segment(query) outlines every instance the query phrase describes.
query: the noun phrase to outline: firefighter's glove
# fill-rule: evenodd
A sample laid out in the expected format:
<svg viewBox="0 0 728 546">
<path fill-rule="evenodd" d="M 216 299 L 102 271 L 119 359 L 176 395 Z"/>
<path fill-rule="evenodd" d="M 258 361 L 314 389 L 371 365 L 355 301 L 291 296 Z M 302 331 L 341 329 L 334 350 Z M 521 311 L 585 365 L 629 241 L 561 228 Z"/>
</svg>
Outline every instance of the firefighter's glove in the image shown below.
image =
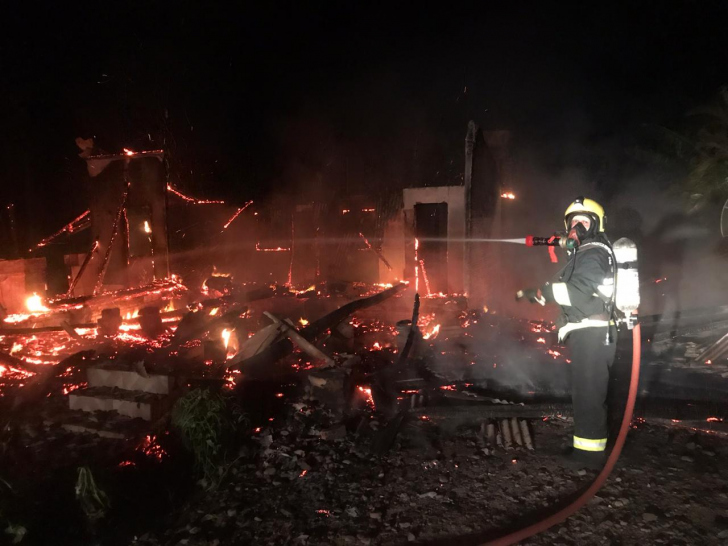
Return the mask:
<svg viewBox="0 0 728 546">
<path fill-rule="evenodd" d="M 516 294 L 516 300 L 519 301 L 526 299 L 532 303 L 537 303 L 543 306 L 546 304 L 546 300 L 542 293 L 540 289 L 525 289 L 523 290 L 519 290 Z"/>
</svg>

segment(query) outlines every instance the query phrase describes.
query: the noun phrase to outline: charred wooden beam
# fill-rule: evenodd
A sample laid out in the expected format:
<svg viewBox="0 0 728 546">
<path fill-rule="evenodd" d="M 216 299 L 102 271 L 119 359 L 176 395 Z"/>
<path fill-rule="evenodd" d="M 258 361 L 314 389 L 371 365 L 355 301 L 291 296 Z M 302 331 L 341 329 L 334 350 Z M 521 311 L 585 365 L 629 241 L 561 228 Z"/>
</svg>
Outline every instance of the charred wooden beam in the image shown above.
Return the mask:
<svg viewBox="0 0 728 546">
<path fill-rule="evenodd" d="M 310 341 L 315 339 L 329 329 L 334 328 L 355 312 L 381 303 L 408 287 L 404 282 L 372 296 L 353 301 L 318 319 L 299 331 L 300 335 Z M 239 369 L 244 367 L 255 368 L 259 366 L 265 366 L 282 358 L 291 353 L 293 349 L 293 343 L 288 339 L 282 339 L 272 344 L 265 350 L 249 358 L 231 365 L 230 368 Z"/>
<path fill-rule="evenodd" d="M 417 336 L 418 328 L 417 324 L 419 316 L 420 301 L 419 294 L 415 293 L 413 312 L 410 328 L 406 342 L 401 352 L 398 360 L 396 364 L 398 367 L 404 365 L 409 357 L 409 354 Z"/>
<path fill-rule="evenodd" d="M 329 367 L 335 364 L 333 359 L 319 349 L 302 336 L 292 323 L 288 320 L 283 321 L 268 312 L 264 312 L 264 315 L 278 325 L 282 331 L 293 343 L 310 356 L 317 360 L 323 360 Z"/>
</svg>

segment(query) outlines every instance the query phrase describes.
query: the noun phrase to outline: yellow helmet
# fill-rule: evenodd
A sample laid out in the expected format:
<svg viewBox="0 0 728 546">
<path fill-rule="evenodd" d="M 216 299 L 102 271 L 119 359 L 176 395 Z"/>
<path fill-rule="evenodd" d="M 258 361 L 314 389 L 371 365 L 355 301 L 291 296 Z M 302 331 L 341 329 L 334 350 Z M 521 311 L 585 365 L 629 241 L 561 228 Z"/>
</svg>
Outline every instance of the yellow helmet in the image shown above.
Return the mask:
<svg viewBox="0 0 728 546">
<path fill-rule="evenodd" d="M 596 229 L 595 231 L 604 232 L 607 219 L 605 213 L 604 208 L 595 201 L 584 197 L 577 197 L 567 208 L 564 215 L 565 226 L 568 231 L 572 217 L 578 215 L 584 215 L 591 218 Z"/>
</svg>

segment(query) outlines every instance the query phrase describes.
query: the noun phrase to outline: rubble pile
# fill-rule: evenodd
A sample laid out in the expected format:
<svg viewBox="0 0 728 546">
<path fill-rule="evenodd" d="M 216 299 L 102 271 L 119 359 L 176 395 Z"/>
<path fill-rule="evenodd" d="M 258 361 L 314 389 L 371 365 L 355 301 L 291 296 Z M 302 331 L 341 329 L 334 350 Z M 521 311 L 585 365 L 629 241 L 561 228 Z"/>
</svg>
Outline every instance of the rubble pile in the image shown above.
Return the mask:
<svg viewBox="0 0 728 546">
<path fill-rule="evenodd" d="M 32 316 L 7 325 L 0 337 L 0 403 L 8 419 L 3 442 L 5 468 L 21 467 L 24 458 L 42 465 L 62 446 L 74 446 L 66 469 L 56 461 L 52 467 L 67 488 L 65 472 L 88 466 L 98 450 L 96 484 L 117 483 L 125 500 L 119 507 L 110 493 L 109 522 L 81 533 L 141 544 L 321 544 L 478 543 L 495 532 L 538 517 L 591 482 L 592 473 L 562 470 L 554 456 L 569 438 L 569 407 L 558 400 L 568 389 L 568 358 L 548 322 L 519 320 L 469 308 L 463 297 L 434 294 L 421 298 L 406 284 L 321 283 L 298 290 L 288 286 L 238 285 L 228 276 L 215 274 L 194 292 L 175 278 L 149 287 L 102 295 L 102 299 L 44 305 Z M 613 477 L 592 503 L 568 522 L 527 543 L 599 544 L 617 540 L 672 544 L 712 543 L 728 535 L 721 527 L 728 518 L 728 478 L 718 462 L 728 451 L 725 408 L 690 406 L 670 421 L 644 401 L 638 408 L 629 442 Z M 221 462 L 214 483 L 198 476 L 168 417 L 177 400 L 196 389 L 226 393 L 246 413 L 237 421 L 236 444 Z M 169 488 L 181 497 L 159 505 L 155 517 L 122 517 L 136 494 L 119 485 L 147 480 L 150 463 L 156 475 L 180 480 Z M 723 354 L 722 339 L 706 338 L 700 346 L 688 345 L 691 355 Z M 687 478 L 709 469 L 713 479 L 699 493 Z M 73 501 L 65 507 L 80 517 Z M 652 349 L 657 359 L 666 353 Z"/>
</svg>

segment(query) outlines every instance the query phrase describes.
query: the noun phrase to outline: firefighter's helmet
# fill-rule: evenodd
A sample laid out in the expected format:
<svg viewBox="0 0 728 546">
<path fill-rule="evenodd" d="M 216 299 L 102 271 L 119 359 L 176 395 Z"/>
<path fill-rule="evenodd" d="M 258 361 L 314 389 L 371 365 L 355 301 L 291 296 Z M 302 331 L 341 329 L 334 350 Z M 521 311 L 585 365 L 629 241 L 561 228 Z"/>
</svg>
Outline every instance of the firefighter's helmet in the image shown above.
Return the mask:
<svg viewBox="0 0 728 546">
<path fill-rule="evenodd" d="M 565 226 L 568 232 L 573 216 L 582 215 L 589 217 L 592 221 L 592 225 L 594 226 L 593 232 L 604 232 L 607 219 L 603 207 L 593 200 L 582 197 L 577 197 L 567 208 L 564 215 Z"/>
</svg>

